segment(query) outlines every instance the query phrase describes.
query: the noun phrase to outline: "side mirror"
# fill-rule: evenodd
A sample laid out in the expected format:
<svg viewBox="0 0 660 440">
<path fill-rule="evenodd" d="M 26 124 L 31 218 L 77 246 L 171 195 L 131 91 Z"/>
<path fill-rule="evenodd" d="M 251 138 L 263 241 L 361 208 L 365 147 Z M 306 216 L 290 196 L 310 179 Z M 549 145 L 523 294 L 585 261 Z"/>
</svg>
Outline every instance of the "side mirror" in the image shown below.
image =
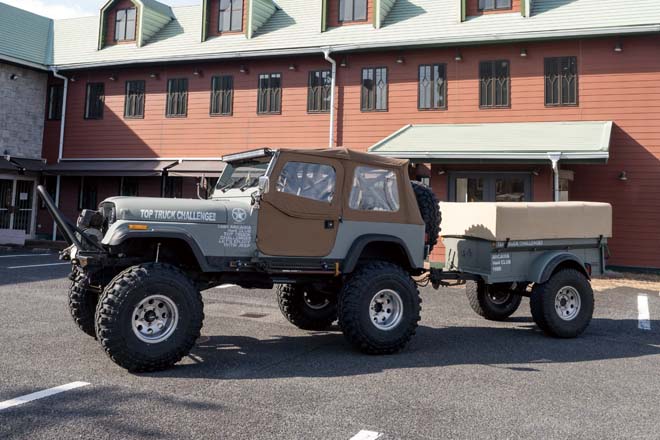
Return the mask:
<svg viewBox="0 0 660 440">
<path fill-rule="evenodd" d="M 259 179 L 259 184 L 258 182 L 259 189 L 262 194 L 266 194 L 269 192 L 270 186 L 270 181 L 268 176 L 261 176 Z"/>
</svg>

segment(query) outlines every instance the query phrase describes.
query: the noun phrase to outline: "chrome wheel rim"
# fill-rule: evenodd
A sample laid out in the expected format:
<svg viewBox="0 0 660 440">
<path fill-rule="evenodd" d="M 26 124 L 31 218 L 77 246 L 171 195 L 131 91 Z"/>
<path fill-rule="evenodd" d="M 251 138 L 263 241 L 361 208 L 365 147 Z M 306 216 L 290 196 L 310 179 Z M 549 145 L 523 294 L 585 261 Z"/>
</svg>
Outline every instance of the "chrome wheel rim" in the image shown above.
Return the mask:
<svg viewBox="0 0 660 440">
<path fill-rule="evenodd" d="M 175 303 L 167 297 L 162 295 L 152 295 L 142 300 L 135 308 L 132 317 L 133 318 L 132 325 L 133 331 L 138 338 L 145 343 L 154 344 L 160 343 L 170 337 L 177 327 L 179 315 L 178 309 Z"/>
<path fill-rule="evenodd" d="M 370 303 L 369 309 L 370 321 L 377 329 L 384 331 L 388 331 L 393 329 L 399 325 L 403 316 L 403 303 L 401 297 L 396 291 L 389 289 L 384 289 L 375 294 Z"/>
<path fill-rule="evenodd" d="M 555 311 L 560 318 L 565 321 L 570 321 L 576 318 L 579 313 L 581 306 L 581 298 L 579 292 L 573 286 L 565 286 L 558 290 L 555 299 Z"/>
<path fill-rule="evenodd" d="M 311 295 L 305 291 L 304 296 L 305 305 L 309 308 L 313 310 L 319 310 L 323 309 L 329 305 L 330 301 L 326 298 L 322 298 L 322 301 L 319 301 L 318 295 Z"/>
</svg>

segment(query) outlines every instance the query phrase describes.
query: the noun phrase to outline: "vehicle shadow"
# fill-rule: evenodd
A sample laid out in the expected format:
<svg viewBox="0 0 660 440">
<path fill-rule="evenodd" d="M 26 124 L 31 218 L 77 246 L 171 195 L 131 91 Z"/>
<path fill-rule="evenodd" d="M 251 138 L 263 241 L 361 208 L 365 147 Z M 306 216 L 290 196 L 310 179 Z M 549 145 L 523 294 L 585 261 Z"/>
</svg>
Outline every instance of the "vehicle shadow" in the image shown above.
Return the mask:
<svg viewBox="0 0 660 440">
<path fill-rule="evenodd" d="M 392 369 L 442 367 L 460 365 L 483 365 L 523 372 L 541 371 L 544 364 L 587 362 L 600 360 L 634 358 L 660 354 L 660 336 L 656 330 L 644 332 L 637 330 L 637 320 L 594 319 L 588 331 L 579 339 L 563 340 L 546 336 L 529 320 L 518 319 L 513 322 L 516 328 L 490 327 L 452 327 L 442 328 L 420 327 L 409 347 L 399 354 L 387 356 L 370 356 L 359 353 L 350 347 L 339 332 L 310 333 L 306 335 L 274 337 L 266 340 L 240 336 L 214 336 L 202 338 L 191 353 L 192 364 L 178 366 L 171 370 L 155 374 L 167 377 L 189 378 L 244 379 L 306 377 L 337 377 L 370 374 Z M 652 321 L 652 328 L 659 329 L 660 322 Z"/>
</svg>

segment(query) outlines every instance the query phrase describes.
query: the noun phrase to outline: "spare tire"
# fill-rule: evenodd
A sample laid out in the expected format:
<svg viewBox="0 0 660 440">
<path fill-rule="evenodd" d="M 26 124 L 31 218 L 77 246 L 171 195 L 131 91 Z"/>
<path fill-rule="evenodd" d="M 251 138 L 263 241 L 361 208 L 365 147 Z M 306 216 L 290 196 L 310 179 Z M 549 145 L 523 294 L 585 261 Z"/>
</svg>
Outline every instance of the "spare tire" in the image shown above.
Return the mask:
<svg viewBox="0 0 660 440">
<path fill-rule="evenodd" d="M 429 252 L 433 250 L 434 246 L 438 243 L 440 231 L 441 215 L 438 199 L 431 188 L 418 181 L 411 181 L 411 182 L 425 227 L 426 237 L 425 243 L 429 248 Z"/>
</svg>

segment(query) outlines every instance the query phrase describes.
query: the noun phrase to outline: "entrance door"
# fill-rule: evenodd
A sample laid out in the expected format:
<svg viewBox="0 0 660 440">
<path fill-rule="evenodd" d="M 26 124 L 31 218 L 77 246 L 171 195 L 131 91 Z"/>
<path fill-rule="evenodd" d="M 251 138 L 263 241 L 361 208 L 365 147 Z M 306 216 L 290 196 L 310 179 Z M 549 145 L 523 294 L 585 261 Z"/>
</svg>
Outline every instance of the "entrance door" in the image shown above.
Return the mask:
<svg viewBox="0 0 660 440">
<path fill-rule="evenodd" d="M 0 179 L 0 229 L 10 229 L 11 225 L 11 218 L 13 203 L 13 186 L 14 182 L 12 180 L 8 180 Z"/>
<path fill-rule="evenodd" d="M 23 230 L 28 236 L 32 234 L 32 229 L 34 190 L 34 182 L 25 180 L 12 180 L 0 179 L 0 229 L 4 229 Z"/>
<path fill-rule="evenodd" d="M 293 153 L 282 153 L 279 158 L 271 175 L 270 191 L 264 195 L 258 219 L 257 244 L 260 251 L 265 254 L 275 256 L 320 257 L 328 255 L 334 246 L 341 213 L 341 188 L 343 181 L 343 169 L 339 161 L 326 158 L 318 158 L 318 162 L 309 162 L 309 156 L 299 156 Z"/>
</svg>

